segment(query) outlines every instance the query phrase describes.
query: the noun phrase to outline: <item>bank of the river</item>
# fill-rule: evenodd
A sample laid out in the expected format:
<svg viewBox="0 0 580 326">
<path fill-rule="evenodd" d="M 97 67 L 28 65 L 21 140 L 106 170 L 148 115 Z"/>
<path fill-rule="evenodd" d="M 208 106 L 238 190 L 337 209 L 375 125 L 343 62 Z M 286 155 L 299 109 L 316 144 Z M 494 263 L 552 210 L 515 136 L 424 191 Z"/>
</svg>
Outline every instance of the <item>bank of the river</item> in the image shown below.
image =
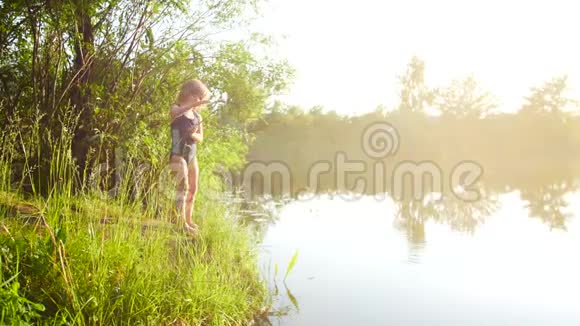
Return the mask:
<svg viewBox="0 0 580 326">
<path fill-rule="evenodd" d="M 0 324 L 30 324 L 127 325 L 148 324 L 153 325 L 248 324 L 267 303 L 267 290 L 259 274 L 253 236 L 249 230 L 226 217 L 226 206 L 203 194 L 198 199 L 197 214 L 201 232 L 195 240 L 188 236 L 172 223 L 170 216 L 160 216 L 142 208 L 142 204 L 87 195 L 75 196 L 54 193 L 47 198 L 36 197 L 25 199 L 20 195 L 3 191 L 0 195 Z"/>
</svg>

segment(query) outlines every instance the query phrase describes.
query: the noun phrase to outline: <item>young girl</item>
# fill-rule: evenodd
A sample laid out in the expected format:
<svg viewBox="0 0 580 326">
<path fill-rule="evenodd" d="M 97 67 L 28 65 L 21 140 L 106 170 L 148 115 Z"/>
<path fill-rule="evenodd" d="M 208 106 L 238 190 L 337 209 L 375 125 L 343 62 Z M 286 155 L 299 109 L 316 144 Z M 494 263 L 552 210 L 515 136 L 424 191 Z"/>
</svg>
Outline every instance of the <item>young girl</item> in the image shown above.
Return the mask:
<svg viewBox="0 0 580 326">
<path fill-rule="evenodd" d="M 196 144 L 203 141 L 203 129 L 199 112 L 203 104 L 207 103 L 209 96 L 209 90 L 200 80 L 190 80 L 183 84 L 176 103 L 171 108 L 171 134 L 172 144 L 170 158 L 172 168 L 177 174 L 178 185 L 176 202 L 177 210 L 185 222 L 185 229 L 190 232 L 197 233 L 197 225 L 193 223 L 192 219 L 193 205 L 197 191 L 199 170 L 198 162 L 196 156 Z"/>
</svg>

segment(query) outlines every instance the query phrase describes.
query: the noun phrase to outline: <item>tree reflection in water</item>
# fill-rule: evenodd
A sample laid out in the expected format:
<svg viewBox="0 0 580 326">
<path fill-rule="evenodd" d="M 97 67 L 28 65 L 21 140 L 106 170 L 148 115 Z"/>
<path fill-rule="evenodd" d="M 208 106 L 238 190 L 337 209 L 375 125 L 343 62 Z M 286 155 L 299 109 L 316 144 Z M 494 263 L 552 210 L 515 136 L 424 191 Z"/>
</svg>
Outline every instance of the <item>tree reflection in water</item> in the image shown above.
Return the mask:
<svg viewBox="0 0 580 326">
<path fill-rule="evenodd" d="M 408 199 L 394 202 L 397 208 L 394 223 L 395 228 L 401 230 L 405 235 L 409 244 L 409 258 L 410 262 L 416 262 L 418 257 L 426 244 L 426 233 L 425 224 L 429 221 L 448 225 L 453 230 L 472 234 L 478 226 L 484 223 L 486 218 L 492 215 L 500 206 L 496 196 L 482 196 L 478 201 L 465 201 L 458 198 L 452 194 L 445 194 L 441 196 L 431 193 L 426 196 L 421 200 Z"/>
<path fill-rule="evenodd" d="M 567 223 L 573 215 L 571 212 L 567 212 L 566 209 L 570 203 L 566 198 L 566 195 L 570 194 L 578 189 L 578 183 L 571 179 L 565 179 L 549 184 L 541 184 L 522 189 L 521 192 L 521 199 L 527 202 L 525 206 L 529 211 L 530 218 L 539 218 L 552 229 L 558 229 L 567 230 Z"/>
</svg>

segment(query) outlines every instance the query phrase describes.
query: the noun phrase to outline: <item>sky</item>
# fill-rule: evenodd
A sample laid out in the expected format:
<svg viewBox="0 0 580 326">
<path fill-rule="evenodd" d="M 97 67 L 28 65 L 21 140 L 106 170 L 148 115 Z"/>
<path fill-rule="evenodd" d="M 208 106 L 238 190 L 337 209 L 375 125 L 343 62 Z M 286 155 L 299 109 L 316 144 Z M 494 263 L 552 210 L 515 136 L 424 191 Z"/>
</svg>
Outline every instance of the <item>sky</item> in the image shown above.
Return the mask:
<svg viewBox="0 0 580 326">
<path fill-rule="evenodd" d="M 527 1 L 420 0 L 398 1 L 359 0 L 355 1 L 332 0 L 269 0 L 262 7 L 262 17 L 255 22 L 255 30 L 274 36 L 277 41 L 276 55 L 286 58 L 296 70 L 296 77 L 292 86 L 281 98 L 284 102 L 308 108 L 316 105 L 348 115 L 372 111 L 379 105 L 393 107 L 397 102 L 397 77 L 403 73 L 412 56 L 417 56 L 426 62 L 425 77 L 429 86 L 444 86 L 453 80 L 473 75 L 483 89 L 491 92 L 498 100 L 503 111 L 511 112 L 520 107 L 531 88 L 555 76 L 568 75 L 571 96 L 580 97 L 580 45 L 577 34 L 580 29 L 579 11 L 574 1 L 555 0 Z"/>
</svg>

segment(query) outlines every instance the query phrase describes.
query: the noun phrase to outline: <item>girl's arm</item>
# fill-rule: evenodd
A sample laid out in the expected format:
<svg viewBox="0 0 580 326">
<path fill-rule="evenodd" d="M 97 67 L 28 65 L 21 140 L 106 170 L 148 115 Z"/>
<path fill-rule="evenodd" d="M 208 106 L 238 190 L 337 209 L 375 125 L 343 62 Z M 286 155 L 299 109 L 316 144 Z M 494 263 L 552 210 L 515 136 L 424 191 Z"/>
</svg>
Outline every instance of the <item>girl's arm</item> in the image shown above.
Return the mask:
<svg viewBox="0 0 580 326">
<path fill-rule="evenodd" d="M 192 101 L 188 101 L 179 105 L 173 105 L 171 108 L 171 120 L 173 120 L 192 108 L 205 104 L 209 101 L 205 100 L 194 100 Z"/>
</svg>

